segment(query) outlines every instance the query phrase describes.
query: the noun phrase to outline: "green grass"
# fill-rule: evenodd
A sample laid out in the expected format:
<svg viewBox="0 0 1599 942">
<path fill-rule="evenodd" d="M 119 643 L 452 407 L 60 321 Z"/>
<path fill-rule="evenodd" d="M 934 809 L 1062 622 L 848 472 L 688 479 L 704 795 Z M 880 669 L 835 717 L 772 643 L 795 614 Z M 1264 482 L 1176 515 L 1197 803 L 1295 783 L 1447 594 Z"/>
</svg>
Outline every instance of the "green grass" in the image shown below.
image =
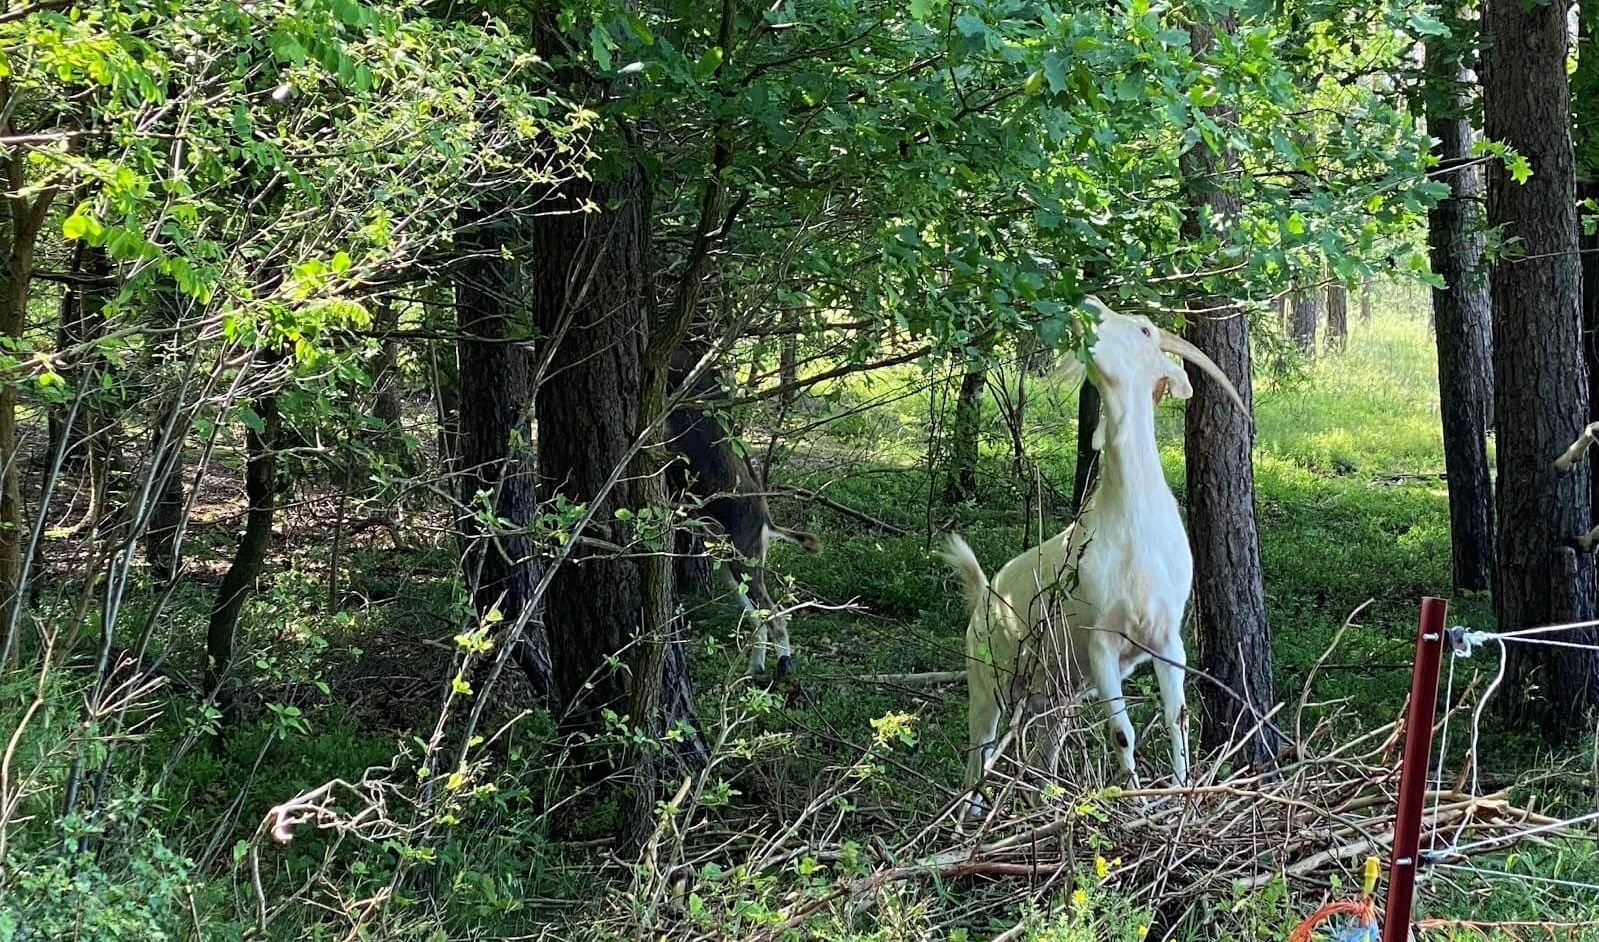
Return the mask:
<svg viewBox="0 0 1599 942">
<path fill-rule="evenodd" d="M 1350 613 L 1370 601 L 1324 669 L 1316 689 L 1319 698 L 1350 698 L 1352 709 L 1369 718 L 1393 716 L 1406 693 L 1418 600 L 1424 595 L 1450 595 L 1448 522 L 1433 354 L 1424 320 L 1390 316 L 1356 328 L 1347 353 L 1319 358 L 1291 382 L 1262 377 L 1257 386 L 1256 484 L 1265 581 L 1280 691 L 1297 691 Z M 911 532 L 907 537 L 884 537 L 821 508 L 799 521 L 800 508 L 779 503 L 779 512 L 823 533 L 827 552 L 812 558 L 780 548 L 772 567 L 796 580 L 802 595 L 836 603 L 856 599 L 872 618 L 797 617 L 792 628 L 801 659 L 811 671 L 847 673 L 959 669 L 966 613 L 941 563 L 930 554 L 925 532 L 929 517 L 941 524 L 950 517 L 991 571 L 1023 548 L 1022 486 L 1011 477 L 1008 440 L 994 434 L 985 444 L 981 494 L 965 507 L 928 509 L 928 472 L 923 459 L 929 414 L 937 406 L 924 391 L 864 417 L 855 417 L 845 436 L 808 444 L 786 475 Z M 1075 392 L 1035 380 L 1027 426 L 1028 452 L 1056 493 L 1069 493 L 1075 458 Z M 1181 405 L 1169 402 L 1159 411 L 1159 439 L 1170 483 L 1182 495 Z M 853 690 L 838 693 L 838 709 L 862 716 L 880 703 Z M 1490 613 L 1479 600 L 1457 600 L 1454 617 L 1482 626 Z M 840 476 L 834 459 L 868 447 L 877 459 Z M 1051 507 L 1049 533 L 1064 523 L 1060 507 Z M 985 424 L 997 434 L 1002 428 L 995 414 Z"/>
<path fill-rule="evenodd" d="M 1347 726 L 1369 728 L 1396 718 L 1407 694 L 1419 598 L 1450 595 L 1450 547 L 1434 352 L 1424 311 L 1355 325 L 1347 352 L 1319 357 L 1286 375 L 1257 378 L 1256 484 L 1265 581 L 1279 697 L 1293 702 L 1346 619 L 1361 611 L 1315 679 L 1312 715 L 1336 708 Z M 908 537 L 885 537 L 828 510 L 778 503 L 786 523 L 818 530 L 827 541 L 826 553 L 810 558 L 785 547 L 775 551 L 772 568 L 791 577 L 799 597 L 860 604 L 862 614 L 801 614 L 791 627 L 811 702 L 791 718 L 800 729 L 826 728 L 859 745 L 866 742 L 870 718 L 901 709 L 920 713 L 922 735 L 901 769 L 947 784 L 958 782 L 964 730 L 963 692 L 914 692 L 831 680 L 863 674 L 960 668 L 966 612 L 943 566 L 929 553 L 928 524 L 961 530 L 990 571 L 1020 550 L 1027 538 L 1020 513 L 1023 485 L 1012 478 L 1008 436 L 989 402 L 979 496 L 960 508 L 931 505 L 926 453 L 930 424 L 950 405 L 907 370 L 896 377 L 908 395 L 891 397 L 881 377 L 852 389 L 849 398 L 894 400 L 806 440 L 781 475 L 910 531 Z M 1050 381 L 1034 381 L 1026 427 L 1027 452 L 1055 493 L 1069 493 L 1075 454 L 1075 392 Z M 1500 892 L 1488 906 L 1465 881 L 1436 885 L 1424 896 L 1434 911 L 1494 919 L 1536 918 L 1568 905 L 1546 895 Z M 1514 776 L 1549 762 L 1526 733 L 1488 720 L 1484 772 Z M 1599 868 L 1590 848 L 1580 842 L 1511 858 L 1512 869 L 1593 881 Z M 1171 485 L 1182 496 L 1181 405 L 1167 402 L 1158 417 L 1162 456 Z M 1484 597 L 1452 599 L 1451 622 L 1491 629 L 1491 608 Z M 900 808 L 927 811 L 946 795 L 908 787 L 892 793 Z M 1064 916 L 1041 924 L 1040 938 L 1089 938 L 1080 921 Z M 726 637 L 733 624 L 714 609 L 703 612 L 702 625 Z M 813 759 L 788 773 L 800 782 L 825 764 Z M 1063 525 L 1059 506 L 1049 506 L 1047 532 Z M 1275 909 L 1258 924 L 1276 926 L 1285 913 Z M 1132 686 L 1150 691 L 1150 680 L 1139 674 Z"/>
<path fill-rule="evenodd" d="M 909 532 L 889 537 L 827 509 L 774 500 L 781 522 L 818 531 L 827 547 L 816 557 L 779 543 L 771 558 L 772 579 L 819 606 L 792 619 L 802 697 L 740 680 L 744 628 L 726 600 L 689 600 L 693 663 L 706 724 L 739 722 L 700 827 L 731 834 L 794 819 L 818 787 L 872 767 L 848 802 L 827 810 L 831 841 L 854 841 L 855 853 L 928 821 L 959 788 L 966 734 L 963 687 L 910 689 L 858 681 L 864 674 L 960 669 L 966 610 L 928 535 L 958 528 L 992 571 L 1037 535 L 1020 514 L 1026 484 L 1013 479 L 1009 437 L 989 401 L 978 498 L 960 507 L 943 507 L 925 456 L 949 408 L 948 387 L 909 368 L 852 383 L 833 401 L 803 406 L 794 423 L 850 413 L 800 437 L 776 479 L 807 486 Z M 1388 311 L 1370 325 L 1356 324 L 1347 352 L 1257 376 L 1256 486 L 1278 697 L 1294 701 L 1346 618 L 1366 605 L 1315 678 L 1316 715 L 1336 709 L 1346 727 L 1370 728 L 1394 719 L 1407 693 L 1418 599 L 1449 594 L 1449 537 L 1433 351 L 1424 315 Z M 195 748 L 148 794 L 194 705 L 177 697 L 138 745 L 127 779 L 149 839 L 130 895 L 107 895 L 94 917 L 118 925 L 183 923 L 188 909 L 158 905 L 176 882 L 193 886 L 198 908 L 239 931 L 250 919 L 227 854 L 255 828 L 264 807 L 328 780 L 386 764 L 430 726 L 437 688 L 384 690 L 375 678 L 438 671 L 416 665 L 420 640 L 450 637 L 460 603 L 449 548 L 431 551 L 358 550 L 350 556 L 348 588 L 368 601 L 329 617 L 314 548 L 299 552 L 248 609 L 254 648 L 269 652 L 243 669 L 256 700 L 302 705 L 310 732 L 273 727 L 269 713 L 236 731 L 221 749 Z M 399 919 L 406 938 L 521 936 L 604 904 L 620 889 L 594 880 L 592 846 L 580 840 L 603 835 L 625 810 L 611 797 L 571 806 L 570 821 L 542 817 L 550 793 L 577 785 L 552 773 L 543 731 L 513 737 L 495 772 L 493 797 L 468 807 L 436 849 L 441 885 L 411 888 L 431 902 Z M 886 893 L 869 916 L 849 921 L 820 913 L 812 936 L 847 941 L 986 937 L 982 917 L 947 918 L 983 902 L 981 886 L 912 883 Z M 845 861 L 815 876 L 800 861 L 774 874 L 742 871 L 736 842 L 699 876 L 703 926 L 728 938 L 787 905 L 795 891 L 824 892 Z M 1024 440 L 1049 497 L 1042 511 L 1046 533 L 1060 528 L 1075 457 L 1075 390 L 1056 380 L 1031 380 Z M 1080 880 L 1039 905 L 1031 938 L 1055 942 L 1134 941 L 1149 914 L 1111 889 Z M 1466 880 L 1429 884 L 1422 897 L 1428 913 L 1493 919 L 1593 917 L 1599 903 L 1572 903 L 1572 893 L 1507 883 L 1487 898 Z M 1309 907 L 1273 889 L 1210 902 L 1243 939 L 1278 938 Z M 1483 863 L 1516 872 L 1585 882 L 1599 877 L 1592 843 L 1573 840 Z M 1490 725 L 1483 771 L 1508 776 L 1556 764 L 1527 732 Z M 74 898 L 66 880 L 117 885 L 116 860 L 91 866 L 41 851 L 36 869 L 55 883 L 31 893 L 41 905 Z M 334 843 L 331 835 L 309 833 L 272 858 L 266 880 L 277 893 L 302 881 Z M 375 893 L 393 869 L 396 847 L 344 848 L 350 863 L 338 876 L 350 893 Z M 1168 401 L 1157 413 L 1162 456 L 1170 483 L 1182 497 L 1182 405 Z M 184 590 L 173 603 L 174 650 L 197 650 L 208 593 Z M 23 755 L 61 735 L 81 692 L 65 686 Z M 873 749 L 874 719 L 913 714 L 915 736 Z M 1491 628 L 1485 599 L 1454 599 L 1453 621 Z M 284 919 L 278 937 L 315 937 L 324 927 L 312 915 Z M 188 869 L 206 847 L 215 848 L 209 873 Z M 1142 727 L 1154 716 L 1147 696 L 1133 706 Z M 995 927 L 1012 925 L 1021 913 L 1001 908 Z M 1575 774 L 1555 783 L 1581 801 Z M 1146 671 L 1129 688 L 1151 692 Z M 1158 767 L 1165 749 L 1141 750 Z"/>
</svg>

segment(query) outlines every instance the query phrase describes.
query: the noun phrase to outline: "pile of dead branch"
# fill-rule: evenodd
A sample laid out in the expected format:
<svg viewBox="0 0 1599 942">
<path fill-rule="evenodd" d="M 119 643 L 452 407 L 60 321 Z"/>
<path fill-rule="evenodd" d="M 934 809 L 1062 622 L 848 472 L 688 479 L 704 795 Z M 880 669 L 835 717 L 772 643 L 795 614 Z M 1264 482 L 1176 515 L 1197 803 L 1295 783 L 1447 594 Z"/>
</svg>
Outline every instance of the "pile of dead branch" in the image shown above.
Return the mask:
<svg viewBox="0 0 1599 942">
<path fill-rule="evenodd" d="M 944 819 L 894 847 L 879 846 L 879 865 L 868 874 L 838 881 L 829 892 L 794 901 L 770 938 L 826 912 L 860 913 L 894 885 L 920 880 L 985 882 L 1011 905 L 1026 900 L 1046 904 L 1088 881 L 1105 884 L 1174 921 L 1191 908 L 1282 880 L 1293 899 L 1312 907 L 1329 896 L 1355 892 L 1366 857 L 1379 856 L 1386 872 L 1392 844 L 1403 728 L 1395 722 L 1339 743 L 1321 743 L 1331 722 L 1294 746 L 1271 773 L 1209 774 L 1187 788 L 1120 788 L 1104 785 L 1098 768 L 1050 778 L 1014 765 L 997 768 L 991 777 L 989 810 L 981 819 L 962 819 L 962 804 L 952 803 Z M 1464 862 L 1467 855 L 1498 855 L 1523 842 L 1541 842 L 1567 834 L 1560 820 L 1512 803 L 1508 789 L 1470 794 L 1468 767 L 1435 777 L 1441 786 L 1428 790 L 1421 840 L 1424 860 Z M 1203 766 L 1212 770 L 1226 761 L 1223 755 Z M 814 857 L 828 859 L 827 849 L 812 847 Z"/>
</svg>

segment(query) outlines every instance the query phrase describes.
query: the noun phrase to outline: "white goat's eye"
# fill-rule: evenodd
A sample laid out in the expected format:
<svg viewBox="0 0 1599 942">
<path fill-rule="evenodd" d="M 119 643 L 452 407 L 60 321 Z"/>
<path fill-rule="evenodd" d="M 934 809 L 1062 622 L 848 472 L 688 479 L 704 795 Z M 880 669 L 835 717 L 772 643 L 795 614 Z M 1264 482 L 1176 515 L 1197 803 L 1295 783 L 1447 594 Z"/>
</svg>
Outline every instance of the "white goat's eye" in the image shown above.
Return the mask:
<svg viewBox="0 0 1599 942">
<path fill-rule="evenodd" d="M 1146 326 L 1141 328 L 1142 334 L 1146 337 L 1151 337 L 1152 335 L 1151 329 Z"/>
</svg>

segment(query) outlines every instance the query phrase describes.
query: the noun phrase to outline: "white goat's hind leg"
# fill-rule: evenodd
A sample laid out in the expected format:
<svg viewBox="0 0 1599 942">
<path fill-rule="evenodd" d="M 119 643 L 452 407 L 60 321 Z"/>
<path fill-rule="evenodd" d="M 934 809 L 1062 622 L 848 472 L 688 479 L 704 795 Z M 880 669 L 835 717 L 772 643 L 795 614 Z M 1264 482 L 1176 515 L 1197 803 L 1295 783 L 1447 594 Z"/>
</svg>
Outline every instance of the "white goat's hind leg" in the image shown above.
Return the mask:
<svg viewBox="0 0 1599 942">
<path fill-rule="evenodd" d="M 991 696 L 981 700 L 974 696 L 966 715 L 967 741 L 966 767 L 967 802 L 966 816 L 978 817 L 983 815 L 983 770 L 993 756 L 999 735 L 999 706 Z"/>
<path fill-rule="evenodd" d="M 1120 634 L 1097 628 L 1092 630 L 1089 657 L 1096 692 L 1105 703 L 1122 770 L 1133 787 L 1137 786 L 1134 744 L 1134 730 L 1127 712 L 1122 692 L 1120 662 L 1115 643 Z"/>
<path fill-rule="evenodd" d="M 969 696 L 969 746 L 966 783 L 968 788 L 967 816 L 980 817 L 985 810 L 981 791 L 981 781 L 984 769 L 992 756 L 997 743 L 1000 708 L 995 687 L 986 681 L 993 677 L 993 671 L 985 666 L 974 664 L 968 672 Z"/>
<path fill-rule="evenodd" d="M 1174 782 L 1179 786 L 1187 785 L 1189 758 L 1188 716 L 1184 689 L 1186 666 L 1186 654 L 1180 640 L 1175 638 L 1160 651 L 1155 652 L 1153 664 L 1167 727 L 1170 736 Z"/>
</svg>

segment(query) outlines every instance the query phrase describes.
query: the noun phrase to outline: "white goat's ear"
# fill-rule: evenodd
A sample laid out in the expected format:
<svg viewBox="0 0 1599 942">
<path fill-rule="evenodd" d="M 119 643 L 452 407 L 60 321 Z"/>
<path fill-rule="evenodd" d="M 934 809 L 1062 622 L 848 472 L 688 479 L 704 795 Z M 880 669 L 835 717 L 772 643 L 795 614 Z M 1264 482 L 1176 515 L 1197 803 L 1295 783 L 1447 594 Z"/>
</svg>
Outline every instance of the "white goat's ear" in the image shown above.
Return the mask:
<svg viewBox="0 0 1599 942">
<path fill-rule="evenodd" d="M 1170 366 L 1157 382 L 1155 393 L 1157 404 L 1164 386 L 1164 392 L 1179 400 L 1187 400 L 1193 396 L 1193 387 L 1183 366 L 1179 364 L 1167 362 Z"/>
</svg>

